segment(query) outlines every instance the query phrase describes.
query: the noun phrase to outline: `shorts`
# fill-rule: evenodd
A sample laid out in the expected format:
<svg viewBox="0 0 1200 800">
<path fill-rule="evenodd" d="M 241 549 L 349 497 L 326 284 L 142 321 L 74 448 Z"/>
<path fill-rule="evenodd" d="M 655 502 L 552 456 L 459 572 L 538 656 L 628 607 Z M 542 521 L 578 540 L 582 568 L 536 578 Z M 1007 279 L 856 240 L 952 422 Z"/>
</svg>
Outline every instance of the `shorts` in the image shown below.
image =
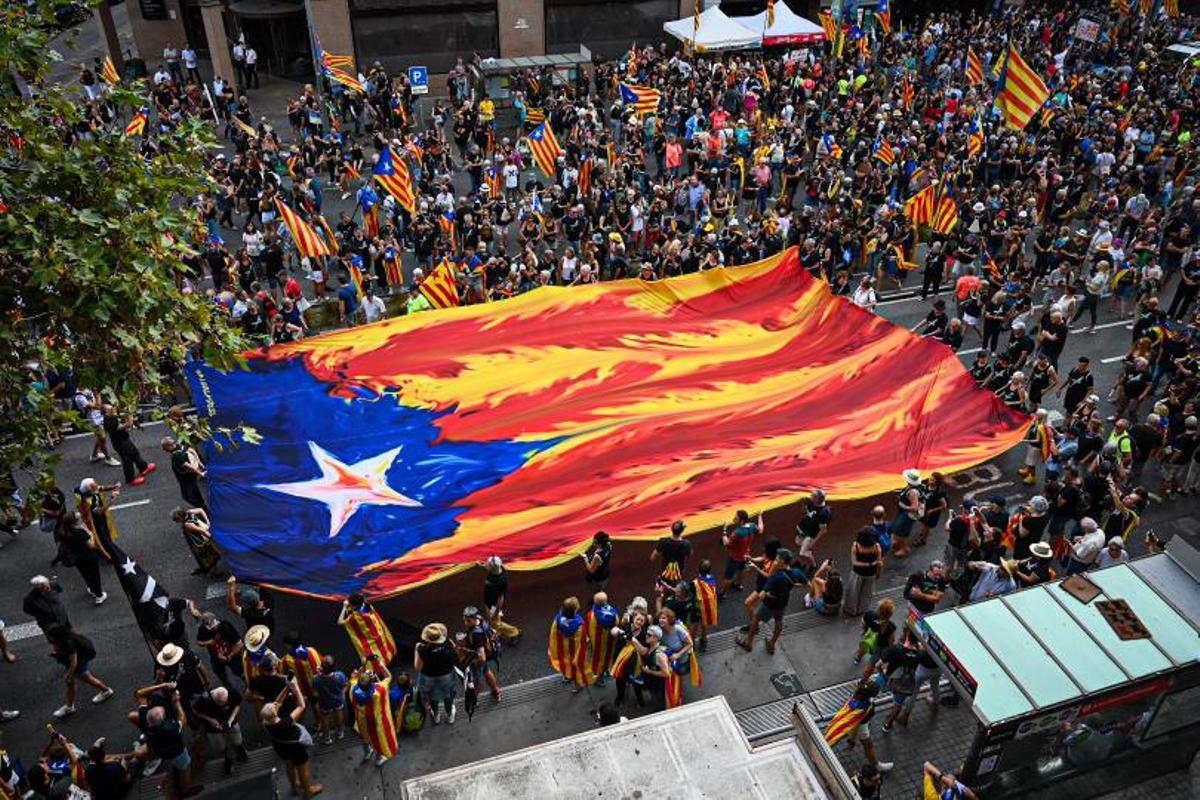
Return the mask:
<svg viewBox="0 0 1200 800">
<path fill-rule="evenodd" d="M 765 622 L 771 620 L 781 623 L 784 616 L 785 607 L 776 609 L 769 607 L 767 604 L 763 603 L 757 607 L 755 614 L 756 618 L 761 622 Z"/>
<path fill-rule="evenodd" d="M 180 754 L 169 761 L 173 769 L 181 771 L 188 769 L 191 764 L 191 758 L 186 746 Z"/>
<path fill-rule="evenodd" d="M 78 660 L 73 674 L 77 676 L 82 676 L 88 674 L 90 670 L 90 661 Z"/>
<path fill-rule="evenodd" d="M 865 743 L 872 741 L 872 737 L 870 731 L 869 721 L 860 725 L 856 734 L 857 737 L 860 742 Z"/>
<path fill-rule="evenodd" d="M 891 692 L 894 704 L 901 707 L 905 705 L 912 693 L 901 692 L 894 690 Z"/>
<path fill-rule="evenodd" d="M 798 554 L 799 557 L 812 560 L 813 555 L 814 544 L 816 540 L 815 537 L 803 536 L 800 539 Z"/>
<path fill-rule="evenodd" d="M 743 570 L 747 567 L 747 559 L 737 560 L 731 557 L 727 557 L 724 575 L 725 580 L 731 580 Z"/>
<path fill-rule="evenodd" d="M 482 663 L 472 663 L 468 668 L 473 679 L 474 684 L 478 687 L 482 684 L 485 672 L 491 672 L 494 676 L 498 671 L 498 662 L 493 659 L 488 659 Z"/>
</svg>

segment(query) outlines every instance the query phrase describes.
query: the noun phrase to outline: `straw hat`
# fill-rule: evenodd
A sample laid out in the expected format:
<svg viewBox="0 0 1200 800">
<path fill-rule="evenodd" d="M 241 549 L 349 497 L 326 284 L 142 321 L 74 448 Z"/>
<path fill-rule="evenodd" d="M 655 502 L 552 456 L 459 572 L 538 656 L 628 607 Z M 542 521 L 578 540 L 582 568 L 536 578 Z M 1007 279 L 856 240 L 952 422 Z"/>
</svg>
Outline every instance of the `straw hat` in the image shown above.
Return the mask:
<svg viewBox="0 0 1200 800">
<path fill-rule="evenodd" d="M 1013 559 L 1003 558 L 1000 563 L 1001 568 L 1011 576 L 1014 576 L 1018 570 L 1018 562 Z"/>
<path fill-rule="evenodd" d="M 440 644 L 446 641 L 447 637 L 447 629 L 445 625 L 441 623 L 430 623 L 423 628 L 421 635 L 421 641 L 432 644 Z"/>
<path fill-rule="evenodd" d="M 1052 548 L 1048 543 L 1042 542 L 1036 542 L 1030 546 L 1030 551 L 1032 555 L 1040 559 L 1047 559 L 1052 558 L 1053 554 Z"/>
<path fill-rule="evenodd" d="M 180 647 L 172 643 L 168 643 L 160 650 L 156 656 L 156 660 L 158 664 L 165 667 L 169 667 L 178 663 L 183 656 L 184 650 Z"/>
<path fill-rule="evenodd" d="M 921 484 L 922 480 L 920 472 L 915 469 L 907 469 L 902 473 L 902 477 L 909 486 L 916 486 Z"/>
<path fill-rule="evenodd" d="M 244 644 L 247 650 L 254 652 L 264 648 L 270 636 L 270 630 L 264 625 L 253 625 L 247 632 L 244 638 Z"/>
</svg>

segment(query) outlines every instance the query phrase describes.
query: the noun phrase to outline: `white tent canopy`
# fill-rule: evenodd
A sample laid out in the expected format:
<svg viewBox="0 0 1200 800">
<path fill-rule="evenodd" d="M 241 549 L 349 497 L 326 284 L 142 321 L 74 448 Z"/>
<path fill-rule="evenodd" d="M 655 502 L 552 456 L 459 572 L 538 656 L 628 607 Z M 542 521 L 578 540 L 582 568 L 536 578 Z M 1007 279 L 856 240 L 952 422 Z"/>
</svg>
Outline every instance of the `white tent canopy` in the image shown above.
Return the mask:
<svg viewBox="0 0 1200 800">
<path fill-rule="evenodd" d="M 783 2 L 775 2 L 775 23 L 768 27 L 767 22 L 767 14 L 765 10 L 753 16 L 732 18 L 735 22 L 751 31 L 761 33 L 763 46 L 790 45 L 805 45 L 818 44 L 824 41 L 826 37 L 821 26 L 796 14 Z"/>
<path fill-rule="evenodd" d="M 711 6 L 700 15 L 700 28 L 694 39 L 694 18 L 690 16 L 682 19 L 664 23 L 664 30 L 668 33 L 699 51 L 728 50 L 759 47 L 761 43 L 761 34 L 747 29 L 723 13 L 718 6 Z"/>
</svg>

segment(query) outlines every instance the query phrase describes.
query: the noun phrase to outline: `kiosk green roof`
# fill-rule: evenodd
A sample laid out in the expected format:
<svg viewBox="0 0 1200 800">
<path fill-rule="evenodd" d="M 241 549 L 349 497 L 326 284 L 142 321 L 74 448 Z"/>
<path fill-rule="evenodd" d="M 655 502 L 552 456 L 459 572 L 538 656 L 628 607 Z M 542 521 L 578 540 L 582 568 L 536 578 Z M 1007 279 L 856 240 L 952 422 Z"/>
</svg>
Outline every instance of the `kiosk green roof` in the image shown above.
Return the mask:
<svg viewBox="0 0 1200 800">
<path fill-rule="evenodd" d="M 962 688 L 973 695 L 973 710 L 983 725 L 991 725 L 1088 696 L 1114 686 L 1173 671 L 1200 659 L 1200 582 L 1166 553 L 1086 574 L 1102 592 L 1086 605 L 1061 588 L 1061 580 L 930 615 L 915 622 L 919 632 Z M 1096 606 L 1097 601 L 1124 599 L 1150 634 L 1150 638 L 1121 640 Z"/>
</svg>

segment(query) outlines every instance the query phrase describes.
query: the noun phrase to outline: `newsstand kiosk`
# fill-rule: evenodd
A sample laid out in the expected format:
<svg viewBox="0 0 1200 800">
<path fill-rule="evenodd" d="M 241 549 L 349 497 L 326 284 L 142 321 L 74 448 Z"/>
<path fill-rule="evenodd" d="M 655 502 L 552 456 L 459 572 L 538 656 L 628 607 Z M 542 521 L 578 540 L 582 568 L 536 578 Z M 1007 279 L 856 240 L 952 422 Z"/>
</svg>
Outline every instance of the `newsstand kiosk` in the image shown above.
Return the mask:
<svg viewBox="0 0 1200 800">
<path fill-rule="evenodd" d="M 909 624 L 971 710 L 977 724 L 965 764 L 941 766 L 960 771 L 962 781 L 988 800 L 1020 797 L 1089 798 L 1188 767 L 1200 745 L 1200 554 L 1177 537 L 1167 551 L 1087 574 L 1087 582 L 1059 580 L 925 616 L 910 611 Z"/>
</svg>

